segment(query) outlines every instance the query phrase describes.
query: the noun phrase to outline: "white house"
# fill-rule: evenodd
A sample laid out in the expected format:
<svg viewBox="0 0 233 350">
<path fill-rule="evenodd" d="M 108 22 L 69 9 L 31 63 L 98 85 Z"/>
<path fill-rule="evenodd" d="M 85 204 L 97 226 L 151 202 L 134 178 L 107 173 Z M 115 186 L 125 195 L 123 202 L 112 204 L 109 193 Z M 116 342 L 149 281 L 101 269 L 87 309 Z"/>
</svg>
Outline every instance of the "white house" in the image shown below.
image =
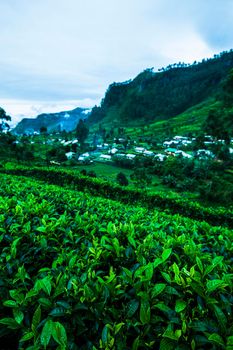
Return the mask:
<svg viewBox="0 0 233 350">
<path fill-rule="evenodd" d="M 146 156 L 154 156 L 154 152 L 146 150 L 142 153 Z"/>
<path fill-rule="evenodd" d="M 170 141 L 165 141 L 163 144 L 164 147 L 169 147 L 174 144 L 175 145 L 177 145 L 181 142 L 177 140 L 172 140 Z"/>
<path fill-rule="evenodd" d="M 109 154 L 115 154 L 119 151 L 118 150 L 117 148 L 111 148 L 113 149 L 109 150 Z"/>
<path fill-rule="evenodd" d="M 135 147 L 135 152 L 140 153 L 144 153 L 145 149 L 146 148 L 140 147 Z"/>
<path fill-rule="evenodd" d="M 75 154 L 75 152 L 69 152 L 65 153 L 65 154 L 68 160 L 72 159 Z"/>
<path fill-rule="evenodd" d="M 188 140 L 183 140 L 181 141 L 182 145 L 186 146 L 193 143 L 191 142 L 193 141 Z"/>
<path fill-rule="evenodd" d="M 189 139 L 186 137 L 177 135 L 177 136 L 174 137 L 174 140 L 180 140 L 178 141 L 187 140 Z"/>
<path fill-rule="evenodd" d="M 109 155 L 101 154 L 99 158 L 102 160 L 109 161 L 111 160 L 111 156 Z"/>
<path fill-rule="evenodd" d="M 197 150 L 197 155 L 200 159 L 205 158 L 214 158 L 214 156 L 213 152 L 210 151 L 205 149 L 201 149 Z"/>
<path fill-rule="evenodd" d="M 130 160 L 132 160 L 137 156 L 134 154 L 126 154 L 126 158 Z"/>
<path fill-rule="evenodd" d="M 84 152 L 81 156 L 88 158 L 86 157 L 90 157 L 90 155 L 87 151 L 85 154 Z"/>
<path fill-rule="evenodd" d="M 176 155 L 182 155 L 182 157 L 187 158 L 192 158 L 192 155 L 189 154 L 183 151 L 179 150 L 176 152 Z"/>
<path fill-rule="evenodd" d="M 65 146 L 66 146 L 73 143 L 71 142 L 73 141 L 67 141 L 62 144 Z"/>
</svg>

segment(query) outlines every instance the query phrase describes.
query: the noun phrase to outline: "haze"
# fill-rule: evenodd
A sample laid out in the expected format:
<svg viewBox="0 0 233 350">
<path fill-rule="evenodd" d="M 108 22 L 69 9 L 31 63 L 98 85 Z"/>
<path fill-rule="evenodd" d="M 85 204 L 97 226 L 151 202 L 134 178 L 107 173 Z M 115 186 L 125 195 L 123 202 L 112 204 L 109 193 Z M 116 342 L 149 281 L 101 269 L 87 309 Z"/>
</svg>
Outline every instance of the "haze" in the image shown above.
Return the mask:
<svg viewBox="0 0 233 350">
<path fill-rule="evenodd" d="M 180 61 L 190 63 L 232 48 L 233 18 L 233 2 L 229 0 L 185 1 L 161 0 L 88 0 L 84 2 L 80 0 L 0 0 L 1 23 L 0 38 L 1 51 L 0 60 L 0 104 L 12 118 L 14 124 L 25 116 L 33 117 L 43 112 L 52 112 L 72 109 L 76 107 L 92 107 L 100 102 L 109 84 L 115 81 L 124 81 L 134 77 L 144 69 L 154 67 L 155 71 L 160 67 Z"/>
</svg>

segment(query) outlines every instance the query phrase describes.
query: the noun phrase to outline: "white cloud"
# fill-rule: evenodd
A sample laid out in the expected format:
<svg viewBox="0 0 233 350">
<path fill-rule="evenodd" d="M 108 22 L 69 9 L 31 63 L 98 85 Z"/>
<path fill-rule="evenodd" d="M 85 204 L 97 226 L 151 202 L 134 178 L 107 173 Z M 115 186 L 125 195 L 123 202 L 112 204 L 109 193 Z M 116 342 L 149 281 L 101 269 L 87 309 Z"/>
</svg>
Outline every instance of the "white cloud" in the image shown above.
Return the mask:
<svg viewBox="0 0 233 350">
<path fill-rule="evenodd" d="M 11 125 L 16 125 L 21 119 L 25 117 L 34 118 L 38 115 L 42 113 L 54 113 L 62 111 L 66 111 L 74 109 L 78 106 L 84 108 L 91 108 L 100 101 L 98 100 L 94 100 L 86 98 L 82 100 L 74 100 L 56 101 L 48 103 L 42 101 L 12 100 L 8 100 L 0 99 L 0 106 L 5 109 L 8 115 L 12 116 Z"/>
<path fill-rule="evenodd" d="M 109 84 L 114 81 L 123 81 L 132 78 L 145 68 L 154 66 L 155 69 L 177 61 L 183 61 L 192 62 L 212 55 L 226 49 L 232 42 L 231 34 L 233 30 L 233 0 L 189 0 L 84 0 L 43 0 L 37 1 L 23 0 L 0 1 L 0 12 L 5 15 L 1 17 L 0 45 L 1 49 L 0 62 L 0 95 L 5 102 L 4 107 L 15 116 L 21 114 L 29 115 L 32 111 L 30 106 L 50 105 L 52 100 L 57 106 L 70 105 L 70 101 L 82 102 L 88 99 L 92 101 L 100 101 Z"/>
</svg>

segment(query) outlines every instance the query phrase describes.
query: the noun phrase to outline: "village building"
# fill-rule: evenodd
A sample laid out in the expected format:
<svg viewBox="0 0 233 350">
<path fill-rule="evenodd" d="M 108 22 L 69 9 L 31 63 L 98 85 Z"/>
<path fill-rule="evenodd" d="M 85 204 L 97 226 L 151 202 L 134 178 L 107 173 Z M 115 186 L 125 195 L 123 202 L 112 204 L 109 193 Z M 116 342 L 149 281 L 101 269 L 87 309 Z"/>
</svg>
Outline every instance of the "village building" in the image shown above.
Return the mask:
<svg viewBox="0 0 233 350">
<path fill-rule="evenodd" d="M 174 154 L 176 155 L 180 155 L 185 158 L 192 158 L 193 156 L 181 150 L 176 150 L 178 151 Z"/>
<path fill-rule="evenodd" d="M 148 156 L 152 156 L 150 157 L 154 156 L 154 152 L 146 150 L 143 152 L 143 155 Z"/>
<path fill-rule="evenodd" d="M 118 148 L 113 148 L 109 150 L 109 154 L 115 155 L 113 154 L 115 154 L 119 151 Z"/>
<path fill-rule="evenodd" d="M 156 154 L 154 157 L 155 159 L 162 162 L 163 161 L 167 158 L 167 156 L 163 154 Z"/>
<path fill-rule="evenodd" d="M 72 159 L 75 154 L 75 152 L 69 152 L 65 153 L 65 155 L 66 156 L 68 160 Z"/>
<path fill-rule="evenodd" d="M 137 156 L 134 154 L 126 154 L 126 158 L 130 160 L 132 160 Z"/>
<path fill-rule="evenodd" d="M 213 158 L 216 156 L 213 154 L 214 153 L 210 151 L 205 149 L 201 149 L 197 150 L 196 154 L 199 159 Z"/>
<path fill-rule="evenodd" d="M 178 150 L 175 148 L 168 148 L 164 151 L 169 155 L 173 155 L 174 156 L 177 152 Z"/>
<path fill-rule="evenodd" d="M 102 160 L 107 161 L 111 161 L 111 156 L 109 155 L 101 154 L 99 158 Z"/>
<path fill-rule="evenodd" d="M 145 149 L 146 148 L 140 147 L 135 147 L 135 152 L 143 154 L 141 153 L 144 153 Z"/>
</svg>

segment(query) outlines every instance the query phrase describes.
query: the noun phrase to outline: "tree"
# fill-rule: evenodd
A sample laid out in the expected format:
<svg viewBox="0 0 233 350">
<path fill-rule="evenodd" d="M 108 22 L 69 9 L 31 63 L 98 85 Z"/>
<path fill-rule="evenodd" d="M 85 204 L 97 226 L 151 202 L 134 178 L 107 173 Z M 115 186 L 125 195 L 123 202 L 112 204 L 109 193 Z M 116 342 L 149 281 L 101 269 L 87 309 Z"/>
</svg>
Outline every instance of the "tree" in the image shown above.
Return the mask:
<svg viewBox="0 0 233 350">
<path fill-rule="evenodd" d="M 121 172 L 119 174 L 118 172 L 116 179 L 119 185 L 120 184 L 122 186 L 127 186 L 128 184 L 129 183 L 127 178 L 125 174 Z"/>
<path fill-rule="evenodd" d="M 227 126 L 227 121 L 229 117 L 228 114 L 225 114 L 223 109 L 219 110 L 210 109 L 208 116 L 204 124 L 204 130 L 206 133 L 211 135 L 217 139 L 224 139 L 228 144 L 230 141 L 229 133 L 229 129 Z"/>
<path fill-rule="evenodd" d="M 40 133 L 42 134 L 46 134 L 47 132 L 47 127 L 43 126 L 40 128 Z"/>
<path fill-rule="evenodd" d="M 223 83 L 223 99 L 225 103 L 227 106 L 231 106 L 233 102 L 233 69 L 232 69 Z"/>
<path fill-rule="evenodd" d="M 88 127 L 87 126 L 83 120 L 81 119 L 80 119 L 76 128 L 76 135 L 81 145 L 83 145 L 88 135 L 89 131 Z"/>
<path fill-rule="evenodd" d="M 1 120 L 0 127 L 0 133 L 4 128 L 8 128 L 8 129 L 10 128 L 8 124 L 8 123 L 5 122 L 10 121 L 11 121 L 11 117 L 7 115 L 6 114 L 5 110 L 4 109 L 0 107 L 0 122 Z"/>
<path fill-rule="evenodd" d="M 130 177 L 136 184 L 139 188 L 143 188 L 148 186 L 148 185 L 152 183 L 152 179 L 151 176 L 148 175 L 145 169 L 146 168 L 138 168 L 134 170 L 134 171 L 130 176 Z"/>
</svg>

